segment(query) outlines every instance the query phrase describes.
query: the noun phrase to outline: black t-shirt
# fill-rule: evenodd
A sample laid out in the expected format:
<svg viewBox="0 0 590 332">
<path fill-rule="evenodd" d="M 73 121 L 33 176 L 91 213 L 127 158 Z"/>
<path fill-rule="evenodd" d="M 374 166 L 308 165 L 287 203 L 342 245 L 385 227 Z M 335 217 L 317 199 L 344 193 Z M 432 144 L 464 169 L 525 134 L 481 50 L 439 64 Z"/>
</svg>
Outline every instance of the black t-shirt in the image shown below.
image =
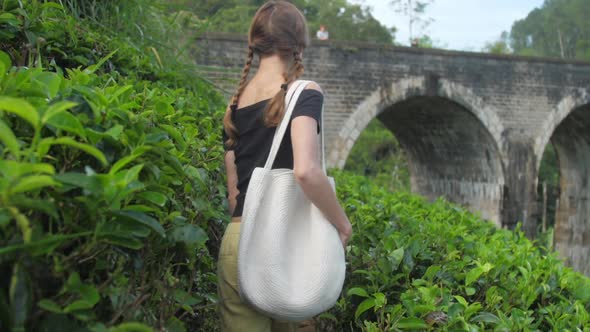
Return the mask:
<svg viewBox="0 0 590 332">
<path fill-rule="evenodd" d="M 237 143 L 232 147 L 225 150 L 234 150 L 238 179 L 237 188 L 239 192 L 236 198 L 237 203 L 232 217 L 241 217 L 243 210 L 244 201 L 250 179 L 255 167 L 263 167 L 269 154 L 276 127 L 265 127 L 263 119 L 263 112 L 269 100 L 268 99 L 232 111 L 232 120 L 238 132 Z M 316 120 L 318 125 L 318 134 L 320 130 L 321 114 L 323 102 L 323 93 L 313 89 L 304 89 L 295 105 L 290 121 L 297 116 L 308 116 Z M 291 138 L 291 123 L 289 123 L 273 164 L 271 169 L 284 168 L 293 169 L 293 154 Z M 228 139 L 224 131 L 223 136 L 223 143 Z"/>
</svg>

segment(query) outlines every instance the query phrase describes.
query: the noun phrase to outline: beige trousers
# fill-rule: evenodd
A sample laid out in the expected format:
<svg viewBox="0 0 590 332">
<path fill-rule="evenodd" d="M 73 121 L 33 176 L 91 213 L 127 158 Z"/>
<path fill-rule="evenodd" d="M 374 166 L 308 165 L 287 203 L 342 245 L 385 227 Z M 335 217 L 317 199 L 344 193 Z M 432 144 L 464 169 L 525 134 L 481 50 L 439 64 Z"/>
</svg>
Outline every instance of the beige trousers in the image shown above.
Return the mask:
<svg viewBox="0 0 590 332">
<path fill-rule="evenodd" d="M 299 324 L 282 322 L 276 321 L 256 311 L 241 301 L 239 294 L 237 271 L 237 260 L 240 229 L 241 222 L 231 222 L 228 226 L 222 239 L 218 262 L 218 282 L 219 310 L 221 322 L 221 330 L 225 332 L 241 331 L 252 332 L 314 331 L 313 327 L 305 327 L 302 329 L 298 329 Z"/>
</svg>

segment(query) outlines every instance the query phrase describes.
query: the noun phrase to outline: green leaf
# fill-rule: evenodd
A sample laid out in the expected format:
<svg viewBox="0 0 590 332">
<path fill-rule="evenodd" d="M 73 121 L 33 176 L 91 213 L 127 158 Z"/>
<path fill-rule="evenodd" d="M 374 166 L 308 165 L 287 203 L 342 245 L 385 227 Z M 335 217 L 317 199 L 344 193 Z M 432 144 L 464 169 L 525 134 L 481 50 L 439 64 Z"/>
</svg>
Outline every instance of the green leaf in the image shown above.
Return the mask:
<svg viewBox="0 0 590 332">
<path fill-rule="evenodd" d="M 375 302 L 375 308 L 378 309 L 382 308 L 387 302 L 386 299 L 385 295 L 382 293 L 379 292 L 374 294 Z"/>
<path fill-rule="evenodd" d="M 163 193 L 149 191 L 145 191 L 138 194 L 136 196 L 140 198 L 148 201 L 161 207 L 162 207 L 166 204 L 167 200 L 167 199 L 166 195 L 162 194 Z"/>
<path fill-rule="evenodd" d="M 11 213 L 16 220 L 18 226 L 21 231 L 23 240 L 25 243 L 29 243 L 31 239 L 32 235 L 32 229 L 31 224 L 28 218 L 14 207 L 9 207 L 11 208 L 7 208 L 11 211 Z"/>
<path fill-rule="evenodd" d="M 186 142 L 182 136 L 182 134 L 174 127 L 169 125 L 163 124 L 160 125 L 161 129 L 162 128 L 175 140 L 179 147 L 178 151 L 183 151 L 185 150 L 187 146 Z"/>
<path fill-rule="evenodd" d="M 121 324 L 116 327 L 109 329 L 109 332 L 153 332 L 153 330 L 149 327 L 143 324 L 134 322 L 127 322 Z"/>
<path fill-rule="evenodd" d="M 15 158 L 18 159 L 20 158 L 20 145 L 16 137 L 11 129 L 7 126 L 5 122 L 0 119 L 0 140 L 6 147 Z"/>
<path fill-rule="evenodd" d="M 160 235 L 161 237 L 165 237 L 165 231 L 161 224 L 158 221 L 144 213 L 136 211 L 128 210 L 119 210 L 117 211 L 113 211 L 110 213 L 117 217 L 124 218 L 130 220 L 135 221 L 146 226 L 150 228 Z"/>
<path fill-rule="evenodd" d="M 441 270 L 441 266 L 437 265 L 431 265 L 426 271 L 423 278 L 427 280 L 432 281 L 435 275 Z"/>
<path fill-rule="evenodd" d="M 65 10 L 64 9 L 64 7 L 57 3 L 52 2 L 48 2 L 41 5 L 42 10 L 43 9 L 51 8 L 61 11 Z"/>
<path fill-rule="evenodd" d="M 17 199 L 13 199 L 12 202 L 13 205 L 20 209 L 28 209 L 33 210 L 40 211 L 56 219 L 60 218 L 59 217 L 57 212 L 57 208 L 54 202 L 46 199 L 33 199 L 26 197 L 18 197 Z"/>
<path fill-rule="evenodd" d="M 181 289 L 175 289 L 174 292 L 174 297 L 175 301 L 182 305 L 189 306 L 189 307 L 198 304 L 202 302 L 202 299 L 198 299 L 192 296 L 188 293 L 185 291 Z"/>
<path fill-rule="evenodd" d="M 401 329 L 424 329 L 429 327 L 429 325 L 421 319 L 410 317 L 408 318 L 403 318 L 399 320 L 395 326 Z"/>
<path fill-rule="evenodd" d="M 125 85 L 125 86 L 118 88 L 114 93 L 110 94 L 109 99 L 109 101 L 113 101 L 118 97 L 124 93 L 132 89 L 133 89 L 133 85 Z"/>
<path fill-rule="evenodd" d="M 59 113 L 55 114 L 48 119 L 46 123 L 47 124 L 52 126 L 66 131 L 77 135 L 85 138 L 85 132 L 83 127 L 79 120 L 75 116 L 68 112 L 64 112 Z"/>
<path fill-rule="evenodd" d="M 404 248 L 399 248 L 397 249 L 391 253 L 392 267 L 393 265 L 394 270 L 398 268 L 404 256 Z"/>
<path fill-rule="evenodd" d="M 116 140 L 118 140 L 124 130 L 124 127 L 121 125 L 117 124 L 106 131 L 104 133 L 109 136 Z M 148 147 L 144 147 L 147 149 L 148 149 Z"/>
<path fill-rule="evenodd" d="M 102 58 L 99 62 L 95 64 L 90 66 L 84 70 L 84 73 L 89 74 L 91 74 L 95 72 L 109 59 L 119 50 L 114 50 L 106 56 Z"/>
<path fill-rule="evenodd" d="M 63 311 L 61 307 L 55 302 L 49 299 L 43 299 L 38 302 L 38 306 L 43 309 L 50 312 L 57 313 L 63 313 Z"/>
<path fill-rule="evenodd" d="M 373 298 L 367 298 L 362 302 L 360 303 L 355 312 L 355 320 L 358 319 L 359 316 L 366 311 L 374 307 L 375 305 L 375 299 Z"/>
<path fill-rule="evenodd" d="M 187 245 L 192 246 L 203 246 L 208 239 L 208 236 L 202 228 L 196 225 L 184 225 L 179 227 L 175 227 L 170 233 L 170 237 L 173 241 L 177 242 L 181 242 Z"/>
<path fill-rule="evenodd" d="M 42 174 L 46 174 L 53 175 L 55 172 L 55 168 L 51 164 L 43 163 L 35 163 L 19 162 L 11 160 L 0 160 L 0 173 L 9 178 L 15 179 L 27 174 L 31 173 Z"/>
<path fill-rule="evenodd" d="M 12 113 L 20 117 L 31 124 L 33 128 L 37 129 L 39 125 L 39 116 L 36 109 L 30 104 L 26 101 L 22 99 L 13 98 L 13 97 L 2 96 L 0 99 L 0 111 L 4 111 Z"/>
<path fill-rule="evenodd" d="M 93 231 L 87 231 L 78 233 L 65 235 L 61 234 L 57 234 L 45 235 L 42 239 L 25 243 L 20 244 L 16 244 L 0 248 L 0 255 L 7 254 L 14 251 L 22 250 L 26 250 L 33 256 L 45 255 L 50 253 L 56 248 L 60 245 L 67 240 L 72 239 L 93 235 Z"/>
<path fill-rule="evenodd" d="M 6 12 L 0 14 L 0 24 L 5 24 L 9 25 L 13 27 L 18 27 L 20 23 L 19 19 L 14 15 L 10 13 Z"/>
<path fill-rule="evenodd" d="M 85 300 L 75 300 L 75 301 L 67 305 L 63 310 L 64 313 L 71 313 L 77 311 L 91 309 L 94 307 L 95 303 Z"/>
<path fill-rule="evenodd" d="M 132 152 L 131 154 L 118 160 L 111 168 L 109 172 L 109 174 L 114 174 L 131 162 L 133 161 L 142 155 L 146 152 L 150 150 L 150 148 L 148 147 L 140 147 Z"/>
<path fill-rule="evenodd" d="M 22 179 L 15 185 L 9 190 L 10 194 L 13 194 L 30 191 L 38 189 L 49 186 L 55 186 L 60 184 L 54 180 L 53 177 L 45 175 L 35 175 L 33 176 L 28 176 Z"/>
<path fill-rule="evenodd" d="M 501 319 L 499 318 L 495 315 L 489 312 L 481 312 L 469 321 L 473 323 L 482 322 L 494 324 L 498 324 L 501 323 Z"/>
<path fill-rule="evenodd" d="M 454 296 L 454 298 L 462 305 L 466 308 L 469 306 L 467 301 L 462 296 L 458 295 Z"/>
<path fill-rule="evenodd" d="M 42 72 L 35 76 L 35 79 L 43 83 L 48 99 L 52 99 L 56 97 L 60 87 L 62 80 L 60 76 L 55 73 L 49 72 Z"/>
<path fill-rule="evenodd" d="M 2 69 L 4 70 L 0 71 L 0 81 L 1 83 L 2 79 L 7 71 L 12 67 L 12 65 L 10 57 L 8 54 L 2 51 L 0 51 L 0 68 L 4 68 Z"/>
<path fill-rule="evenodd" d="M 100 238 L 105 242 L 114 245 L 131 249 L 136 250 L 143 248 L 143 242 L 135 238 L 126 235 L 122 235 L 113 233 L 104 233 L 100 234 Z"/>
<path fill-rule="evenodd" d="M 163 132 L 159 132 L 155 133 L 151 133 L 145 136 L 145 143 L 148 144 L 156 144 L 160 142 L 169 138 L 169 136 L 167 133 Z"/>
<path fill-rule="evenodd" d="M 64 287 L 65 291 L 77 294 L 81 299 L 76 300 L 65 307 L 63 310 L 66 314 L 74 311 L 92 309 L 100 299 L 98 291 L 93 285 L 84 284 L 81 280 L 79 275 L 76 271 L 70 275 Z"/>
<path fill-rule="evenodd" d="M 43 115 L 41 122 L 44 124 L 48 121 L 54 116 L 59 114 L 78 105 L 77 103 L 69 101 L 60 101 L 51 105 L 50 105 Z"/>
<path fill-rule="evenodd" d="M 349 289 L 347 293 L 347 296 L 355 295 L 363 297 L 369 297 L 369 296 L 365 289 L 359 287 L 356 287 Z"/>
<path fill-rule="evenodd" d="M 465 286 L 468 286 L 480 277 L 484 271 L 483 268 L 478 266 L 474 268 L 468 272 L 465 281 Z"/>
<path fill-rule="evenodd" d="M 71 146 L 81 150 L 93 156 L 98 160 L 99 160 L 105 167 L 108 163 L 103 153 L 99 150 L 92 146 L 82 143 L 76 141 L 70 137 L 60 137 L 50 142 L 51 146 L 52 145 L 58 144 Z"/>
<path fill-rule="evenodd" d="M 70 173 L 59 174 L 53 177 L 54 179 L 64 184 L 82 188 L 89 193 L 97 195 L 101 193 L 103 189 L 102 183 L 98 177 L 94 175 L 87 175 L 83 173 L 69 172 Z"/>
</svg>

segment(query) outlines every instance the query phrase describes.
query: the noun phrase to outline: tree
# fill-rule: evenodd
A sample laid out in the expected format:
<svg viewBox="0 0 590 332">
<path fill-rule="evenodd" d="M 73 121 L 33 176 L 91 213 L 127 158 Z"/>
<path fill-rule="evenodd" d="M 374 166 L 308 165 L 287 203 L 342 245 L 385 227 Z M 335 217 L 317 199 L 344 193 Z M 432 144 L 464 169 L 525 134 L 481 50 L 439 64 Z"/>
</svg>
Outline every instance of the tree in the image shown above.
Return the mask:
<svg viewBox="0 0 590 332">
<path fill-rule="evenodd" d="M 357 40 L 393 44 L 395 29 L 388 28 L 383 25 L 372 16 L 370 8 L 359 4 L 352 4 L 345 0 L 325 0 L 321 1 L 299 0 L 291 0 L 306 16 L 311 34 L 314 35 L 321 24 L 326 26 L 330 34 L 330 39 L 339 40 Z M 252 18 L 257 9 L 266 0 L 174 0 L 177 5 L 182 5 L 185 9 L 193 11 L 199 18 L 209 21 L 208 31 L 243 33 L 248 30 Z"/>
<path fill-rule="evenodd" d="M 432 4 L 435 0 L 392 0 L 390 3 L 396 12 L 401 13 L 408 18 L 410 41 L 411 43 L 414 39 L 413 28 L 415 23 L 421 24 L 420 29 L 424 29 L 431 23 L 433 19 L 428 17 L 424 19 L 424 15 L 427 7 Z"/>
<path fill-rule="evenodd" d="M 509 45 L 509 36 L 508 32 L 504 31 L 499 39 L 495 41 L 486 43 L 482 50 L 483 52 L 495 54 L 511 54 L 512 52 Z"/>
<path fill-rule="evenodd" d="M 531 11 L 527 17 L 514 23 L 510 35 L 510 45 L 516 54 L 569 58 L 590 59 L 590 19 L 590 0 L 546 0 L 542 7 Z"/>
</svg>

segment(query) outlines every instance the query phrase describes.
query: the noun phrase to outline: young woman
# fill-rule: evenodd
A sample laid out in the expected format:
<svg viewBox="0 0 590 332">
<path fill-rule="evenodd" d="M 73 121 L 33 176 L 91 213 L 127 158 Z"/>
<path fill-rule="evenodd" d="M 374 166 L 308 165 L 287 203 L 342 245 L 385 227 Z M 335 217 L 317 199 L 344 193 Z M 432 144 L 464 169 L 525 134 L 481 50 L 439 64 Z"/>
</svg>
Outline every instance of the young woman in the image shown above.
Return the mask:
<svg viewBox="0 0 590 332">
<path fill-rule="evenodd" d="M 267 159 L 276 127 L 285 111 L 285 97 L 288 87 L 303 73 L 302 54 L 309 43 L 308 29 L 304 16 L 295 6 L 285 1 L 269 1 L 259 8 L 250 26 L 247 59 L 237 91 L 231 101 L 224 118 L 224 140 L 229 204 L 232 221 L 226 230 L 221 245 L 218 266 L 220 310 L 223 331 L 294 331 L 296 327 L 292 324 L 276 322 L 252 309 L 240 300 L 237 275 L 237 259 L 240 224 L 244 201 L 250 178 L 255 167 L 262 167 Z M 293 112 L 290 123 L 272 168 L 292 168 L 298 183 L 307 197 L 319 208 L 338 231 L 343 245 L 349 240 L 352 230 L 351 225 L 337 199 L 321 166 L 318 133 L 322 130 L 320 121 L 323 99 L 322 91 L 316 83 L 310 83 L 300 96 Z M 252 79 L 247 78 L 255 55 L 259 56 L 259 69 Z"/>
</svg>

